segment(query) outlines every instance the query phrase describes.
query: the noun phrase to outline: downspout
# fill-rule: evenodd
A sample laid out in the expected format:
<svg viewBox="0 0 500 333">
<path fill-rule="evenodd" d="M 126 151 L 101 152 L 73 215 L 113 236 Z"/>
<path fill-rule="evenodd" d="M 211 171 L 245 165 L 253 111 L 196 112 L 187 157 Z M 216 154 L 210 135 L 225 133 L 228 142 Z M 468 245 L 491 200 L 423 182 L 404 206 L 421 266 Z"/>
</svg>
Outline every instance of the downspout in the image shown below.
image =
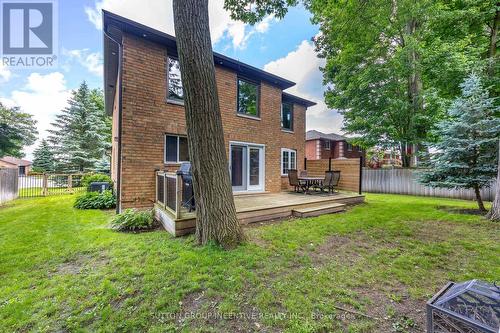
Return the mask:
<svg viewBox="0 0 500 333">
<path fill-rule="evenodd" d="M 118 140 L 117 163 L 117 168 L 116 191 L 117 202 L 116 209 L 116 213 L 121 213 L 121 171 L 122 149 L 122 62 L 123 48 L 121 42 L 118 42 L 107 33 L 103 23 L 103 33 L 112 41 L 117 44 L 118 48 L 118 75 L 119 75 L 117 91 L 118 91 Z"/>
</svg>

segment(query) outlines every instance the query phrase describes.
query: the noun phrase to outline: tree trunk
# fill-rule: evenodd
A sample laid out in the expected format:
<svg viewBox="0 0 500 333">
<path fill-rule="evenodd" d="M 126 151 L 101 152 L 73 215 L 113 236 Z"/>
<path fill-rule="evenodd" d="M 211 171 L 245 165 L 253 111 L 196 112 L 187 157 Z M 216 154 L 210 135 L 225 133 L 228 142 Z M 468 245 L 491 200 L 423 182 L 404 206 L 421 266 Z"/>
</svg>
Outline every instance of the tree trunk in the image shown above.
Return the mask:
<svg viewBox="0 0 500 333">
<path fill-rule="evenodd" d="M 210 36 L 208 12 L 208 0 L 173 0 L 174 23 L 177 40 L 177 46 L 183 83 L 186 120 L 190 161 L 192 165 L 193 182 L 196 204 L 196 238 L 199 244 L 206 244 L 212 241 L 219 244 L 227 249 L 235 247 L 245 239 L 242 229 L 237 219 L 230 179 L 223 132 L 215 75 L 214 60 Z"/>
<path fill-rule="evenodd" d="M 486 210 L 483 203 L 480 192 L 480 189 L 478 185 L 474 186 L 474 190 L 476 197 L 476 202 L 477 200 L 479 210 L 483 212 L 486 212 Z"/>
<path fill-rule="evenodd" d="M 408 54 L 408 63 L 410 71 L 407 80 L 407 94 L 412 113 L 409 120 L 409 130 L 413 131 L 415 125 L 413 121 L 414 118 L 423 111 L 423 104 L 422 91 L 423 87 L 420 68 L 420 56 L 417 51 L 415 46 L 411 39 L 416 40 L 416 33 L 420 23 L 414 18 L 409 20 L 406 26 L 406 31 L 409 36 L 411 36 L 408 48 L 410 48 Z M 405 154 L 406 161 L 403 161 L 403 167 L 410 167 L 411 156 L 406 153 Z M 425 137 L 426 133 L 420 131 L 415 134 L 414 139 L 419 140 Z"/>
<path fill-rule="evenodd" d="M 494 78 L 495 76 L 496 54 L 498 33 L 498 28 L 500 24 L 500 11 L 497 10 L 494 18 L 492 24 L 491 29 L 489 51 L 489 61 L 488 74 L 490 78 Z M 493 221 L 500 221 L 500 141 L 499 139 L 498 160 L 498 167 L 497 174 L 496 187 L 495 198 L 492 204 L 492 208 L 486 217 Z"/>
<path fill-rule="evenodd" d="M 401 143 L 400 146 L 402 166 L 404 168 L 409 168 L 411 165 L 411 157 L 408 153 L 408 145 L 405 141 L 405 143 Z"/>
<path fill-rule="evenodd" d="M 495 198 L 493 202 L 492 207 L 490 211 L 487 216 L 487 218 L 491 219 L 493 221 L 500 221 L 500 141 L 499 139 L 498 160 L 498 165 L 497 176 L 496 187 Z"/>
<path fill-rule="evenodd" d="M 497 8 L 495 16 L 493 19 L 491 27 L 490 39 L 488 57 L 489 57 L 488 72 L 489 77 L 494 77 L 495 73 L 496 52 L 497 48 L 498 28 L 500 24 L 500 12 Z M 499 2 L 496 6 L 500 6 Z"/>
</svg>

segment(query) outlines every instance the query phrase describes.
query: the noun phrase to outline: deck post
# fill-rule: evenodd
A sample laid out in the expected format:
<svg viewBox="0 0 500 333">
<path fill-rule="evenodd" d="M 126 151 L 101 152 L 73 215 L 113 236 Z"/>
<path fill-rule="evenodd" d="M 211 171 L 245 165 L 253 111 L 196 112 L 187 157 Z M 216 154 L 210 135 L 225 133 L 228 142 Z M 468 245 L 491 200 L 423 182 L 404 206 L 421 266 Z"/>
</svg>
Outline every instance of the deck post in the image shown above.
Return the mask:
<svg viewBox="0 0 500 333">
<path fill-rule="evenodd" d="M 308 158 L 304 157 L 304 170 L 307 170 L 307 159 Z"/>
<path fill-rule="evenodd" d="M 328 171 L 332 171 L 332 167 L 331 169 L 332 166 L 331 161 L 332 163 L 332 159 L 333 158 L 329 157 Z"/>
<path fill-rule="evenodd" d="M 182 205 L 182 177 L 180 174 L 176 174 L 176 196 L 175 211 L 176 219 L 179 219 L 181 214 L 180 213 Z"/>
<path fill-rule="evenodd" d="M 48 175 L 45 173 L 44 172 L 43 177 L 42 192 L 42 196 L 44 196 L 48 195 Z"/>
<path fill-rule="evenodd" d="M 165 171 L 162 175 L 164 179 L 163 182 L 164 192 L 163 190 L 164 195 L 163 202 L 163 208 L 166 209 L 167 205 L 167 179 Z"/>
<path fill-rule="evenodd" d="M 363 158 L 364 157 L 360 156 L 359 173 L 359 193 L 361 196 L 362 192 L 362 186 L 363 168 Z"/>
<path fill-rule="evenodd" d="M 70 193 L 74 192 L 72 190 L 72 176 L 74 175 L 70 174 L 68 175 L 67 186 L 68 192 Z"/>
</svg>

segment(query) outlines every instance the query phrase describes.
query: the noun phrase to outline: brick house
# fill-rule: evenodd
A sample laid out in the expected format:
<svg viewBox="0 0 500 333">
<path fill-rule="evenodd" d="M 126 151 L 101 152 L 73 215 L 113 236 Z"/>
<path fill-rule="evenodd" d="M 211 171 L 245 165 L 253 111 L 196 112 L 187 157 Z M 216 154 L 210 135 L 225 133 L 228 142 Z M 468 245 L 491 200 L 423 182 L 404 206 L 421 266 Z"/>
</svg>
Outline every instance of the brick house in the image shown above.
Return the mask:
<svg viewBox="0 0 500 333">
<path fill-rule="evenodd" d="M 118 199 L 118 211 L 129 207 L 144 208 L 153 207 L 155 200 L 155 172 L 159 170 L 175 171 L 181 162 L 189 160 L 186 133 L 186 125 L 183 101 L 182 82 L 178 63 L 175 37 L 103 10 L 105 104 L 106 110 L 113 118 L 111 171 Z M 296 83 L 214 52 L 217 86 L 232 184 L 234 193 L 255 193 L 280 192 L 287 184 L 287 169 L 301 169 L 305 154 L 305 110 L 316 103 L 284 92 Z"/>
<path fill-rule="evenodd" d="M 326 134 L 315 130 L 311 130 L 306 132 L 306 158 L 310 160 L 326 159 L 330 158 L 334 159 L 339 158 L 357 158 L 361 157 L 365 158 L 365 152 L 360 148 L 349 143 L 347 137 L 334 133 Z"/>
</svg>

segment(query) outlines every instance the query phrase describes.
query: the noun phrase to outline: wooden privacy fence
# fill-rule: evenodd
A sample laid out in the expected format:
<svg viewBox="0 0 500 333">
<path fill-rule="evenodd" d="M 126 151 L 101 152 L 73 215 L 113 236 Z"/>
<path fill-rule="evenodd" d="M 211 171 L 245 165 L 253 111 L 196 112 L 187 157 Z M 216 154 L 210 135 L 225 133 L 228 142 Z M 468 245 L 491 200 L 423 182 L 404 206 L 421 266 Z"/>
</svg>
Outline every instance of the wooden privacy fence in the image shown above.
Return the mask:
<svg viewBox="0 0 500 333">
<path fill-rule="evenodd" d="M 473 189 L 457 189 L 435 188 L 429 187 L 419 183 L 417 179 L 419 170 L 411 169 L 373 169 L 363 168 L 362 190 L 365 192 L 382 193 L 402 194 L 424 196 L 440 197 L 475 200 L 475 195 Z M 492 201 L 495 195 L 495 183 L 492 179 L 492 187 L 481 189 L 481 195 L 483 200 Z"/>
<path fill-rule="evenodd" d="M 17 198 L 18 192 L 18 168 L 4 168 L 0 170 L 0 204 L 10 201 Z"/>
<path fill-rule="evenodd" d="M 310 160 L 306 159 L 304 164 L 309 176 L 324 176 L 326 171 L 340 171 L 341 176 L 340 177 L 338 188 L 343 190 L 361 193 L 362 167 L 361 168 L 362 162 L 361 158 L 345 158 L 341 159 L 330 159 Z"/>
<path fill-rule="evenodd" d="M 85 192 L 86 190 L 81 184 L 81 180 L 84 174 L 33 174 L 31 175 L 27 175 L 19 176 L 18 186 L 20 198 L 44 196 L 65 194 L 81 192 Z"/>
</svg>

